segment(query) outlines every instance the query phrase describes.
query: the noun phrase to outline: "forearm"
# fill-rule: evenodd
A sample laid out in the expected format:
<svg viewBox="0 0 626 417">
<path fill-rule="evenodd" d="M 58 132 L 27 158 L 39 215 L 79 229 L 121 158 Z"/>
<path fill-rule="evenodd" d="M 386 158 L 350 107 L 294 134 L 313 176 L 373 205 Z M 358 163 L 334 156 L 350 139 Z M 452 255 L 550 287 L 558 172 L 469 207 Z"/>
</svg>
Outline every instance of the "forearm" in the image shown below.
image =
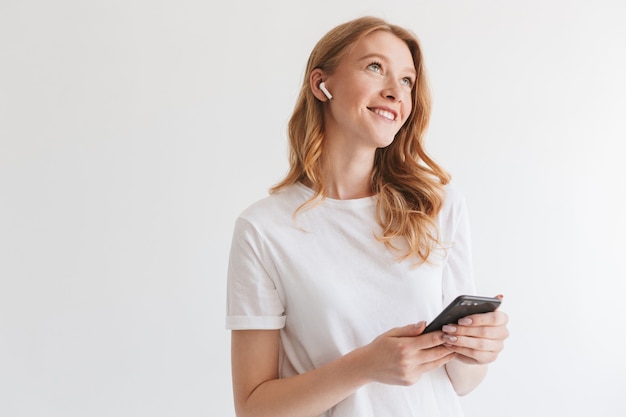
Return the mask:
<svg viewBox="0 0 626 417">
<path fill-rule="evenodd" d="M 467 395 L 479 385 L 485 377 L 487 372 L 488 365 L 470 364 L 464 363 L 456 359 L 449 362 L 445 365 L 448 376 L 451 381 L 456 393 L 461 396 Z"/>
<path fill-rule="evenodd" d="M 370 382 L 363 371 L 363 362 L 365 358 L 361 349 L 358 349 L 336 360 L 321 367 L 306 373 L 287 378 L 269 380 L 259 385 L 237 409 L 237 417 L 301 417 L 318 416 L 350 395 L 363 385 Z"/>
</svg>

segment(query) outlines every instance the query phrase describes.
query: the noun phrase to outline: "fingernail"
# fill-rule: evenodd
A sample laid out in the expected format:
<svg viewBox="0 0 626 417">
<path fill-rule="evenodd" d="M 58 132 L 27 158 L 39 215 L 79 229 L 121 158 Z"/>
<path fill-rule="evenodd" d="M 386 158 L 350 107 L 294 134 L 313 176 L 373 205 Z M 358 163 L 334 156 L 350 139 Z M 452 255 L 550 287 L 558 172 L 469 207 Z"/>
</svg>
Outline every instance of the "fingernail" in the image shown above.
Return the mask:
<svg viewBox="0 0 626 417">
<path fill-rule="evenodd" d="M 457 330 L 456 326 L 450 325 L 445 325 L 442 327 L 442 331 L 448 333 L 455 333 Z"/>
<path fill-rule="evenodd" d="M 425 321 L 421 321 L 415 324 L 416 329 L 417 328 L 424 326 L 426 323 Z"/>
<path fill-rule="evenodd" d="M 472 324 L 472 319 L 466 317 L 459 320 L 458 323 L 460 325 L 468 325 Z"/>
<path fill-rule="evenodd" d="M 443 339 L 448 342 L 455 342 L 457 341 L 457 337 L 452 335 L 444 334 Z"/>
</svg>

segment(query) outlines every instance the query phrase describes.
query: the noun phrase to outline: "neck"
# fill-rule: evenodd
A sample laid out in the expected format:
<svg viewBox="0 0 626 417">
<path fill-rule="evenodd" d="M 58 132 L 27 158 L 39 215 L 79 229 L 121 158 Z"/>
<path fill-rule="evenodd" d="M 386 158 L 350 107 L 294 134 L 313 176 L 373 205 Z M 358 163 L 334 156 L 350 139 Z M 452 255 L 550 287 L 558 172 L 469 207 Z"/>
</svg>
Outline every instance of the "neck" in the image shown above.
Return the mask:
<svg viewBox="0 0 626 417">
<path fill-rule="evenodd" d="M 323 158 L 323 174 L 328 198 L 341 199 L 353 199 L 366 197 L 372 195 L 371 183 L 371 179 L 373 167 L 374 155 L 373 151 L 369 150 L 360 152 L 327 152 Z"/>
</svg>

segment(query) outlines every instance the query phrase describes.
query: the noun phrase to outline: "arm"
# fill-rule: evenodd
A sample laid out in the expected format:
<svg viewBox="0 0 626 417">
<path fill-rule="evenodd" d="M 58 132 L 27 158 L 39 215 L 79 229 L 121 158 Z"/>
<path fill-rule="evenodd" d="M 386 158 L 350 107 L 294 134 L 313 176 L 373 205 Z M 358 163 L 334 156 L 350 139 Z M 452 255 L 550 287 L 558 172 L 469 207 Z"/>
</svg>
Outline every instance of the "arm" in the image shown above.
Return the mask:
<svg viewBox="0 0 626 417">
<path fill-rule="evenodd" d="M 486 375 L 488 369 L 488 365 L 477 365 L 464 363 L 461 361 L 456 359 L 446 364 L 445 368 L 449 378 L 451 381 L 456 393 L 460 396 L 463 396 L 468 394 L 476 388 L 482 381 Z"/>
<path fill-rule="evenodd" d="M 479 385 L 486 375 L 487 369 L 487 364 L 496 360 L 498 355 L 504 347 L 504 340 L 510 335 L 506 326 L 508 322 L 508 316 L 499 310 L 491 313 L 472 315 L 460 320 L 458 325 L 448 325 L 443 327 L 445 345 L 457 354 L 456 359 L 446 364 L 446 371 L 458 395 L 466 395 Z"/>
<path fill-rule="evenodd" d="M 317 416 L 340 402 L 366 383 L 376 381 L 389 384 L 410 385 L 417 381 L 422 374 L 448 363 L 456 355 L 443 345 L 443 332 L 435 332 L 421 335 L 426 323 L 420 323 L 390 330 L 367 345 L 357 349 L 321 367 L 297 376 L 281 379 L 278 374 L 279 330 L 233 330 L 231 347 L 233 387 L 236 414 L 240 417 L 292 417 Z"/>
</svg>

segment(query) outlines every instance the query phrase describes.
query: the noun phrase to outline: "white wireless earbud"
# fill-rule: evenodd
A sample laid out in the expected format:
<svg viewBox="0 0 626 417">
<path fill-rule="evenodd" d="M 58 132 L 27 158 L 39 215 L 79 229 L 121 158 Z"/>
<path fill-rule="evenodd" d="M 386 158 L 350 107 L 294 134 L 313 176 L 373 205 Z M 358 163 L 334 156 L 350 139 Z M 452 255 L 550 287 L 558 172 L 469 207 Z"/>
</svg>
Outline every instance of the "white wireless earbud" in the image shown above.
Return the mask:
<svg viewBox="0 0 626 417">
<path fill-rule="evenodd" d="M 332 94 L 329 92 L 325 85 L 325 82 L 321 82 L 319 85 L 319 87 L 322 91 L 328 98 L 329 100 L 333 98 Z"/>
</svg>

